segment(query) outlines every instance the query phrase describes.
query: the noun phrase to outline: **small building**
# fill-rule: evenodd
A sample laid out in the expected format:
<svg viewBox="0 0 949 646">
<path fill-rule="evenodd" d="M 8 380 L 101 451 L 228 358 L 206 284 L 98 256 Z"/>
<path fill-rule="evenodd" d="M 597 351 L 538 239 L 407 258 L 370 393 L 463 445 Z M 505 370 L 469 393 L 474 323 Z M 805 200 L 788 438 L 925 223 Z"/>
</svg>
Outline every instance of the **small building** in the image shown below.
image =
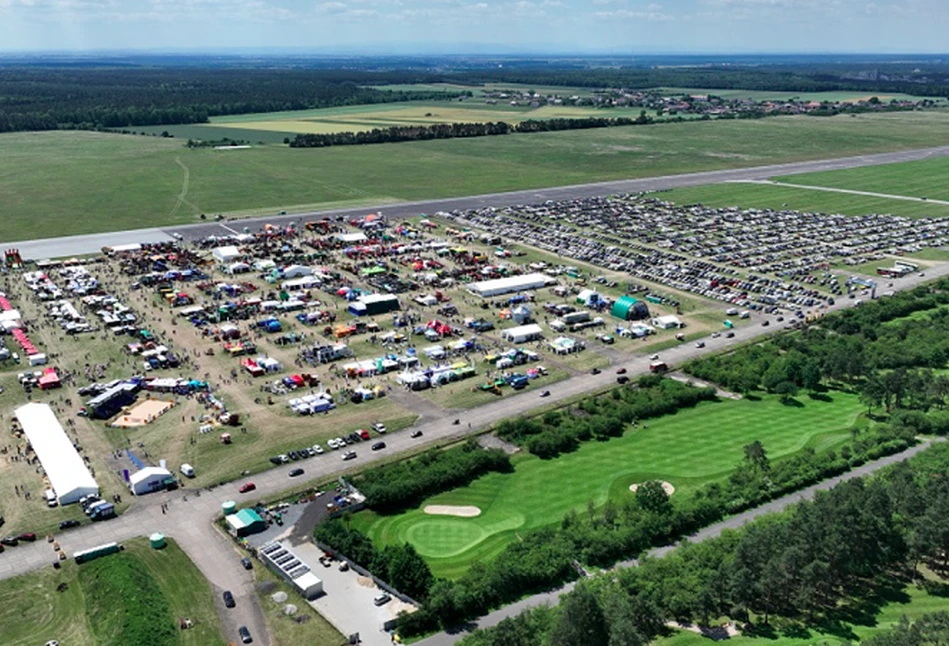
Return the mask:
<svg viewBox="0 0 949 646">
<path fill-rule="evenodd" d="M 540 339 L 542 336 L 542 328 L 536 324 L 529 324 L 503 330 L 501 333 L 503 339 L 512 343 L 522 343 Z"/>
<path fill-rule="evenodd" d="M 400 309 L 400 304 L 397 296 L 390 294 L 373 294 L 360 297 L 349 305 L 349 311 L 356 316 L 372 316 L 396 311 Z"/>
<path fill-rule="evenodd" d="M 648 307 L 646 303 L 630 296 L 621 296 L 613 305 L 610 312 L 613 317 L 626 321 L 641 320 L 648 319 L 649 315 Z"/>
<path fill-rule="evenodd" d="M 167 469 L 159 467 L 146 467 L 129 476 L 129 488 L 132 493 L 137 496 L 143 495 L 157 491 L 161 491 L 176 483 L 174 476 Z"/>
<path fill-rule="evenodd" d="M 323 594 L 323 582 L 311 571 L 310 567 L 295 554 L 288 545 L 275 541 L 262 546 L 257 553 L 262 561 L 276 573 L 291 584 L 305 599 L 311 600 Z"/>
<path fill-rule="evenodd" d="M 212 250 L 212 256 L 217 263 L 226 264 L 234 262 L 242 255 L 236 246 L 230 245 L 218 247 Z"/>
<path fill-rule="evenodd" d="M 86 409 L 91 417 L 97 419 L 108 419 L 119 413 L 122 409 L 135 401 L 140 385 L 129 382 L 122 382 L 92 398 L 86 404 Z"/>
<path fill-rule="evenodd" d="M 266 530 L 266 523 L 260 515 L 253 509 L 242 509 L 236 513 L 227 515 L 225 519 L 230 529 L 239 537 L 261 532 Z"/>
<path fill-rule="evenodd" d="M 673 315 L 665 315 L 654 318 L 652 322 L 654 327 L 665 330 L 672 329 L 678 329 L 683 327 L 683 324 L 679 318 Z"/>
</svg>

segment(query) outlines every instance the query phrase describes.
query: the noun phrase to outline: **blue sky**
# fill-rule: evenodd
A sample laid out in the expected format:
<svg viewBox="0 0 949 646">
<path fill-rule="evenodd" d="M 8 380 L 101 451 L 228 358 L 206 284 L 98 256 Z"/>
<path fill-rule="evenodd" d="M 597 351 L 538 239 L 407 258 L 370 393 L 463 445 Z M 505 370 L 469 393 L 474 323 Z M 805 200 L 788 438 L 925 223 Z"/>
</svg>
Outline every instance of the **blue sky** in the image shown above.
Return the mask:
<svg viewBox="0 0 949 646">
<path fill-rule="evenodd" d="M 472 44 L 498 45 L 509 50 L 578 51 L 608 50 L 620 53 L 850 52 L 925 53 L 946 52 L 949 29 L 949 0 L 0 0 L 0 50 L 205 49 L 226 48 L 291 47 L 336 48 L 349 52 L 473 51 Z"/>
</svg>

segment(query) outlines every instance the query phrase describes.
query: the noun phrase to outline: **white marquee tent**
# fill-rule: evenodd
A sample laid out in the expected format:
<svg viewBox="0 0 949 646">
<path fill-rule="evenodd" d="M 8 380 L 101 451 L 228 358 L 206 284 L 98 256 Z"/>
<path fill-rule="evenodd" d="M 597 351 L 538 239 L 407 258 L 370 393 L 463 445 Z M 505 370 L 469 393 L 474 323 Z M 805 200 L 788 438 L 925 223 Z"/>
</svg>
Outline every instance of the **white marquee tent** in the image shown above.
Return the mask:
<svg viewBox="0 0 949 646">
<path fill-rule="evenodd" d="M 77 502 L 81 496 L 99 493 L 98 485 L 50 408 L 47 404 L 32 402 L 15 409 L 14 413 L 41 463 L 59 500 L 62 505 Z"/>
</svg>

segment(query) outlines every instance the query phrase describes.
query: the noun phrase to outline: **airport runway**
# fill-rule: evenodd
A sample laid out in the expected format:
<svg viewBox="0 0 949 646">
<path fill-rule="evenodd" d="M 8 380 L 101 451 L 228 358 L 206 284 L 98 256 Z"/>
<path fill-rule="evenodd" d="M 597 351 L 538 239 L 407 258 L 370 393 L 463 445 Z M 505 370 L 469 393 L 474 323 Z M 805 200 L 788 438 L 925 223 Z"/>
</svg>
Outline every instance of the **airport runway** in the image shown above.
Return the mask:
<svg viewBox="0 0 949 646">
<path fill-rule="evenodd" d="M 4 248 L 13 247 L 20 249 L 23 258 L 35 260 L 98 253 L 103 246 L 133 243 L 166 241 L 174 239 L 172 234 L 177 234 L 186 240 L 194 240 L 213 235 L 225 236 L 243 232 L 245 226 L 252 232 L 261 230 L 265 223 L 283 227 L 292 222 L 302 223 L 310 220 L 341 216 L 347 219 L 381 211 L 389 218 L 398 219 L 445 211 L 505 206 L 594 197 L 622 193 L 632 193 L 745 180 L 759 180 L 798 173 L 837 170 L 949 156 L 949 146 L 933 148 L 745 168 L 535 189 L 452 198 L 323 211 L 317 211 L 241 219 L 223 222 L 209 221 L 188 225 L 149 228 L 116 232 L 5 243 Z"/>
</svg>

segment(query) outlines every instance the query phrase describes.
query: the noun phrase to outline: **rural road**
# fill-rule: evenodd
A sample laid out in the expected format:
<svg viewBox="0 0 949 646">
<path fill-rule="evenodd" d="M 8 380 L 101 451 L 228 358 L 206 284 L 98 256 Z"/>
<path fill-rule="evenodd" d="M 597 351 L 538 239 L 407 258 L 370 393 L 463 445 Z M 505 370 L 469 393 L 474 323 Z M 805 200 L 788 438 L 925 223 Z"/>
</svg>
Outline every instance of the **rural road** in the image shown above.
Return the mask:
<svg viewBox="0 0 949 646">
<path fill-rule="evenodd" d="M 19 249 L 23 258 L 36 260 L 86 254 L 99 252 L 103 246 L 173 240 L 172 234 L 178 234 L 188 241 L 214 235 L 224 236 L 235 234 L 247 226 L 253 231 L 260 230 L 264 224 L 282 225 L 319 218 L 341 216 L 349 218 L 380 210 L 389 218 L 406 218 L 425 213 L 544 202 L 550 200 L 568 200 L 622 193 L 630 193 L 743 180 L 760 180 L 798 173 L 836 170 L 949 156 L 949 146 L 832 159 L 789 163 L 755 167 L 535 189 L 435 200 L 396 203 L 387 205 L 290 214 L 283 216 L 249 218 L 222 223 L 208 221 L 190 225 L 149 228 L 117 232 L 4 243 Z"/>
<path fill-rule="evenodd" d="M 123 515 L 107 522 L 91 524 L 60 534 L 56 537 L 67 554 L 112 541 L 121 541 L 159 531 L 176 540 L 208 579 L 220 599 L 220 591 L 230 589 L 237 599 L 237 610 L 218 609 L 229 638 L 236 634 L 236 625 L 246 624 L 255 636 L 255 643 L 267 645 L 266 628 L 254 595 L 252 574 L 239 567 L 239 553 L 212 525 L 225 500 L 234 500 L 244 503 L 259 499 L 273 499 L 292 485 L 297 488 L 322 482 L 354 470 L 362 470 L 372 463 L 403 452 L 416 451 L 421 447 L 447 443 L 477 432 L 505 418 L 529 414 L 540 405 L 548 405 L 615 385 L 614 368 L 625 367 L 631 376 L 647 373 L 649 361 L 643 353 L 616 364 L 598 375 L 584 374 L 550 386 L 551 397 L 539 400 L 537 389 L 528 389 L 459 414 L 462 423 L 456 426 L 446 419 L 426 422 L 388 436 L 386 452 L 372 452 L 362 445 L 356 448 L 358 459 L 343 463 L 338 452 L 330 452 L 303 462 L 270 469 L 248 478 L 258 486 L 250 496 L 240 494 L 237 489 L 245 481 L 236 481 L 196 495 L 194 491 L 186 489 L 149 495 L 140 499 Z M 685 343 L 661 352 L 662 359 L 673 366 L 701 355 L 782 331 L 779 325 L 764 327 L 754 324 L 734 330 L 735 338 L 706 339 L 706 348 L 697 348 L 694 343 Z M 45 541 L 9 548 L 0 558 L 0 580 L 26 573 L 53 562 L 53 552 Z M 894 290 L 910 289 L 923 282 L 949 274 L 949 262 L 927 270 L 927 277 L 914 274 L 894 281 Z M 491 614 L 483 622 L 504 618 L 497 613 L 515 613 L 529 604 L 555 600 L 561 591 L 533 597 Z M 291 482 L 287 472 L 298 465 L 306 469 L 306 475 Z M 841 297 L 831 310 L 851 307 L 855 301 Z M 440 635 L 426 640 L 425 644 L 437 646 L 450 643 L 429 640 L 450 639 L 452 635 Z M 781 501 L 774 501 L 757 514 L 777 508 Z M 423 436 L 417 439 L 410 438 L 410 430 L 422 430 Z M 161 503 L 169 503 L 167 514 L 161 513 Z M 724 523 L 741 523 L 742 515 Z M 755 314 L 755 323 L 764 318 Z M 714 526 L 704 532 L 715 532 Z"/>
</svg>

